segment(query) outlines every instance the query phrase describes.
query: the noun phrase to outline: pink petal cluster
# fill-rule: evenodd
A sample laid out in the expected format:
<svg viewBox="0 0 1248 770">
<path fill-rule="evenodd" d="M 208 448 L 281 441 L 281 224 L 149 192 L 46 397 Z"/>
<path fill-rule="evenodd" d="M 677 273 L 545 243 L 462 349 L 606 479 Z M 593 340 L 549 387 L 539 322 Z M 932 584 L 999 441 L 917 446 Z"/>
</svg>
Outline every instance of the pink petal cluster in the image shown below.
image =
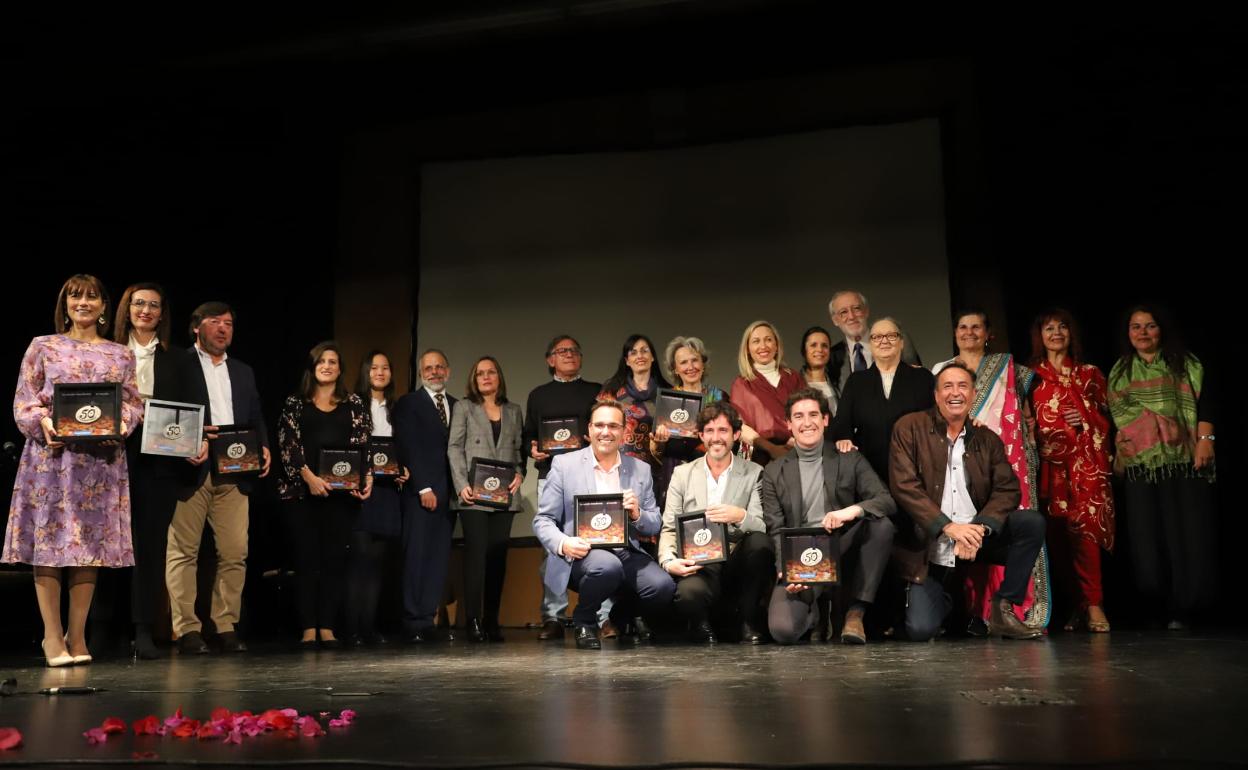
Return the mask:
<svg viewBox="0 0 1248 770">
<path fill-rule="evenodd" d="M 240 744 L 243 738 L 253 738 L 265 733 L 273 733 L 287 739 L 302 737 L 321 737 L 327 733 L 319 721 L 331 716 L 330 712 L 319 712 L 319 716 L 301 715 L 294 709 L 269 709 L 256 716 L 250 711 L 232 712 L 224 708 L 214 708 L 209 719 L 204 721 L 186 718 L 179 707 L 174 714 L 162 720 L 152 714 L 132 722 L 131 729 L 136 736 L 171 736 L 184 739 L 193 737 L 201 741 L 220 740 L 227 744 Z M 98 727 L 93 727 L 82 734 L 93 745 L 105 743 L 110 735 L 126 733 L 126 723 L 117 717 L 109 717 Z M 330 728 L 350 726 L 357 712 L 347 709 L 340 712 L 339 716 L 328 720 Z M 13 730 L 17 741 L 14 745 L 20 745 L 20 734 Z M 12 741 L 13 736 L 3 733 L 7 737 Z"/>
</svg>

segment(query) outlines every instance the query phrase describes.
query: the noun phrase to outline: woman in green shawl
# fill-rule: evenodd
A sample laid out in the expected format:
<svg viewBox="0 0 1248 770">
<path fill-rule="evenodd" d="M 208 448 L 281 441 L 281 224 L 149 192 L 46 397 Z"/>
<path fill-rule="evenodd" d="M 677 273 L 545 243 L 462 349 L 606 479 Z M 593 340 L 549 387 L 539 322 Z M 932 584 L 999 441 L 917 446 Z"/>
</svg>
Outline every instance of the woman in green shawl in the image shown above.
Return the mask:
<svg viewBox="0 0 1248 770">
<path fill-rule="evenodd" d="M 1141 305 L 1129 309 L 1126 318 L 1127 343 L 1110 372 L 1108 402 L 1117 431 L 1115 468 L 1125 473 L 1123 502 L 1126 516 L 1128 541 L 1138 590 L 1160 605 L 1164 600 L 1171 630 L 1184 629 L 1192 613 L 1212 602 L 1217 594 L 1215 561 L 1217 525 L 1212 483 L 1214 479 L 1214 416 L 1203 364 L 1185 348 L 1177 330 L 1161 308 Z"/>
</svg>

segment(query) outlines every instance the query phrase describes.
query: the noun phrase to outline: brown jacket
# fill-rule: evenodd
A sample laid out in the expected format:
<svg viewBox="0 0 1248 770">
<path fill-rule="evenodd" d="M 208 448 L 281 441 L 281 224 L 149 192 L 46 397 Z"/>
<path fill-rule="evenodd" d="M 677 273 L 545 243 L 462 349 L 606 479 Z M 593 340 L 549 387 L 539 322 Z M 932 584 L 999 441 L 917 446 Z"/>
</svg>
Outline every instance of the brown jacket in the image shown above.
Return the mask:
<svg viewBox="0 0 1248 770">
<path fill-rule="evenodd" d="M 909 515 L 914 524 L 912 528 L 899 527 L 894 543 L 894 556 L 900 564 L 903 576 L 911 582 L 922 583 L 928 572 L 927 546 L 951 520 L 941 510 L 949 448 L 946 436 L 947 424 L 936 408 L 903 416 L 895 424 L 891 439 L 889 470 L 890 489 L 899 509 Z M 1019 483 L 1007 459 L 1001 439 L 988 428 L 973 426 L 967 421 L 964 460 L 967 488 L 978 513 L 973 522 L 988 527 L 991 536 L 1001 533 L 1009 513 L 1018 508 L 1021 497 Z"/>
</svg>

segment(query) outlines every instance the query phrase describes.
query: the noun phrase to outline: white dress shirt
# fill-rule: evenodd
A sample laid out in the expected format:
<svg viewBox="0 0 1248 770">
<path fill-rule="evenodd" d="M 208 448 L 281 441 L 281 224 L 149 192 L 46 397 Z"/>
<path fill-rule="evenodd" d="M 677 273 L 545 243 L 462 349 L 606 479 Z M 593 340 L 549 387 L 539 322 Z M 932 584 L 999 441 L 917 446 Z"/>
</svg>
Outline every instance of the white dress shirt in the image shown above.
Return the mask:
<svg viewBox="0 0 1248 770">
<path fill-rule="evenodd" d="M 227 362 L 228 354 L 223 354 L 219 363 L 215 363 L 210 355 L 201 349 L 197 342 L 195 347 L 205 379 L 209 398 L 209 410 L 214 426 L 231 425 L 235 422 L 232 398 L 232 387 Z"/>
</svg>

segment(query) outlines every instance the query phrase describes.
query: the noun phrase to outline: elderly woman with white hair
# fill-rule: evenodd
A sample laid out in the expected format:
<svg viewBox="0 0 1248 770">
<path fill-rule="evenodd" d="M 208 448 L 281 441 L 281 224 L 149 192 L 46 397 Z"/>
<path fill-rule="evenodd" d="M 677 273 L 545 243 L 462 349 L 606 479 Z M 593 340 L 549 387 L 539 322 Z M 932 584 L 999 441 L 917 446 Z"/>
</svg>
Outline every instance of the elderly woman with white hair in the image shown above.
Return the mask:
<svg viewBox="0 0 1248 770">
<path fill-rule="evenodd" d="M 702 406 L 727 398 L 723 390 L 707 383 L 709 356 L 702 339 L 692 336 L 675 336 L 666 346 L 662 363 L 670 381 L 676 384 L 674 390 L 702 394 Z M 672 441 L 666 425 L 659 425 L 652 434 L 652 453 L 662 461 L 655 482 L 656 499 L 661 507 L 665 504 L 667 487 L 674 469 L 678 466 L 702 456 L 706 449 L 698 440 L 686 440 Z"/>
</svg>

